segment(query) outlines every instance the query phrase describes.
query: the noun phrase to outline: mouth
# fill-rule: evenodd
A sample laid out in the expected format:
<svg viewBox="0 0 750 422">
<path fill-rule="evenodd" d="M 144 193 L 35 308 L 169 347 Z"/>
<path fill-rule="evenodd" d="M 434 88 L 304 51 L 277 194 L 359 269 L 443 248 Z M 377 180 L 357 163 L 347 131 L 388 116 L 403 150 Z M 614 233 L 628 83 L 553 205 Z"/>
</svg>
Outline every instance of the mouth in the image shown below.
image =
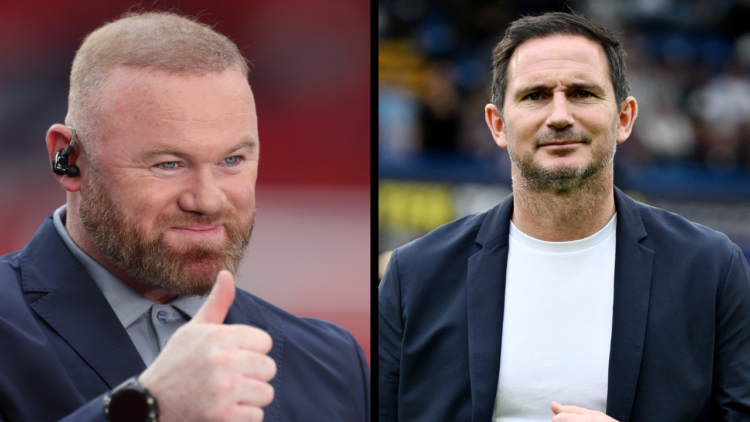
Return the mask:
<svg viewBox="0 0 750 422">
<path fill-rule="evenodd" d="M 169 228 L 168 231 L 171 232 L 179 238 L 188 239 L 191 241 L 210 241 L 223 234 L 223 226 L 218 224 L 208 225 L 202 225 L 194 224 L 196 225 L 174 226 Z"/>
<path fill-rule="evenodd" d="M 585 144 L 585 142 L 581 141 L 576 141 L 570 140 L 568 141 L 562 141 L 546 142 L 539 145 L 538 148 L 553 149 L 564 149 L 574 147 L 578 145 Z"/>
<path fill-rule="evenodd" d="M 171 227 L 171 229 L 182 230 L 194 231 L 198 232 L 209 231 L 211 231 L 221 226 L 217 224 L 212 224 L 214 225 L 195 225 L 177 226 Z"/>
</svg>

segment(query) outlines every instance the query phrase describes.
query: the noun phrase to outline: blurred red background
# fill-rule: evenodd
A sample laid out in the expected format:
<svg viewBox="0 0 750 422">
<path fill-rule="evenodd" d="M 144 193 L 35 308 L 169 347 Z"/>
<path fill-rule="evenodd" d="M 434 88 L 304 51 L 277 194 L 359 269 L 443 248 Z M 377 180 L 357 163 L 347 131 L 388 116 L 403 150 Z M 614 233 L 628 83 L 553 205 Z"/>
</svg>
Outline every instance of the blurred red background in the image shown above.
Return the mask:
<svg viewBox="0 0 750 422">
<path fill-rule="evenodd" d="M 134 4 L 119 0 L 97 1 L 91 0 L 45 1 L 3 2 L 0 7 L 0 146 L 4 163 L 0 168 L 0 255 L 23 248 L 43 219 L 66 201 L 64 192 L 54 179 L 47 159 L 44 136 L 50 125 L 63 122 L 66 113 L 69 70 L 76 50 L 83 38 L 94 29 L 131 9 L 170 10 L 197 17 L 234 41 L 251 63 L 250 81 L 258 108 L 261 156 L 257 193 L 258 213 L 255 233 L 238 278 L 239 286 L 297 315 L 324 318 L 351 330 L 370 358 L 370 2 L 365 0 L 330 0 L 310 2 L 301 0 L 213 1 L 184 0 Z"/>
</svg>

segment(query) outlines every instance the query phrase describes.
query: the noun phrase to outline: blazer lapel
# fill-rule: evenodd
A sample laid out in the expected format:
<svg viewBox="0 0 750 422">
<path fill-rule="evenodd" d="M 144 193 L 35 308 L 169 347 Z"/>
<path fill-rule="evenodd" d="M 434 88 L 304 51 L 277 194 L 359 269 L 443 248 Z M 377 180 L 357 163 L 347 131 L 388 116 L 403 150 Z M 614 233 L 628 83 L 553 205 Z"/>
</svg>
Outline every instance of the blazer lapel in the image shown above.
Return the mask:
<svg viewBox="0 0 750 422">
<path fill-rule="evenodd" d="M 45 221 L 21 254 L 21 267 L 24 292 L 35 297 L 46 292 L 42 297 L 30 304 L 31 308 L 87 362 L 109 387 L 113 388 L 128 378 L 143 371 L 146 366 L 105 298 L 93 280 L 70 252 L 57 233 L 50 217 Z"/>
<path fill-rule="evenodd" d="M 96 284 L 72 254 L 57 233 L 50 217 L 45 221 L 21 254 L 22 282 L 24 291 L 31 300 L 30 307 L 77 352 L 111 389 L 129 378 L 143 371 L 146 367 L 127 333 Z M 273 348 L 269 354 L 276 362 L 278 370 L 277 375 L 271 382 L 279 398 L 281 394 L 281 382 L 283 346 L 283 334 L 280 317 L 272 314 L 256 303 L 250 295 L 238 290 L 235 301 L 228 312 L 224 323 L 252 325 L 269 333 L 273 341 Z M 265 408 L 265 421 L 279 420 L 279 409 L 275 402 Z"/>
<path fill-rule="evenodd" d="M 615 199 L 618 216 L 617 229 L 614 297 L 612 331 L 608 378 L 607 409 L 606 413 L 620 422 L 629 422 L 635 396 L 644 343 L 648 313 L 654 252 L 640 243 L 647 235 L 638 210 L 634 201 L 615 187 Z"/>
<path fill-rule="evenodd" d="M 504 306 L 506 271 L 507 264 L 509 223 L 513 208 L 513 195 L 509 195 L 499 206 L 489 211 L 481 227 L 476 240 L 481 250 L 469 258 L 467 280 L 467 300 L 470 380 L 472 403 L 472 422 L 487 421 L 491 419 L 496 397 L 499 372 Z"/>
</svg>

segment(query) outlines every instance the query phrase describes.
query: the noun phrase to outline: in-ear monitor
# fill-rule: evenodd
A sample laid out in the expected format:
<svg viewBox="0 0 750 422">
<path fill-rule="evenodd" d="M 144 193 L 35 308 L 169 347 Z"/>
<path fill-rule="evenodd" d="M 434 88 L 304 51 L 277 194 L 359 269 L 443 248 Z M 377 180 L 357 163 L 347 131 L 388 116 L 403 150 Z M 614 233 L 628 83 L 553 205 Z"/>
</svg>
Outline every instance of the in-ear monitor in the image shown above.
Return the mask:
<svg viewBox="0 0 750 422">
<path fill-rule="evenodd" d="M 73 144 L 76 138 L 76 132 L 73 127 L 67 126 L 73 133 L 70 144 L 56 153 L 53 163 L 53 172 L 62 175 L 67 175 L 70 177 L 75 177 L 79 175 L 80 171 L 78 167 L 74 165 L 68 165 L 69 156 L 72 151 Z"/>
</svg>

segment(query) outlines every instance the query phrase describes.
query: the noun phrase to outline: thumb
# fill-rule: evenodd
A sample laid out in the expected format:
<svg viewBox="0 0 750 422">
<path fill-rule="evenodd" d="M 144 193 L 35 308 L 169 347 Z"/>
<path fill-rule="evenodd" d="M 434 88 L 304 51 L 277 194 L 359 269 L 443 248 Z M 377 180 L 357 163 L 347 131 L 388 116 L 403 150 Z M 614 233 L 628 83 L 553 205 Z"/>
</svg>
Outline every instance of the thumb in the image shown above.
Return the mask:
<svg viewBox="0 0 750 422">
<path fill-rule="evenodd" d="M 201 307 L 191 322 L 222 324 L 230 307 L 234 300 L 236 292 L 233 275 L 228 270 L 222 270 L 218 273 L 216 281 L 204 304 Z"/>
</svg>

